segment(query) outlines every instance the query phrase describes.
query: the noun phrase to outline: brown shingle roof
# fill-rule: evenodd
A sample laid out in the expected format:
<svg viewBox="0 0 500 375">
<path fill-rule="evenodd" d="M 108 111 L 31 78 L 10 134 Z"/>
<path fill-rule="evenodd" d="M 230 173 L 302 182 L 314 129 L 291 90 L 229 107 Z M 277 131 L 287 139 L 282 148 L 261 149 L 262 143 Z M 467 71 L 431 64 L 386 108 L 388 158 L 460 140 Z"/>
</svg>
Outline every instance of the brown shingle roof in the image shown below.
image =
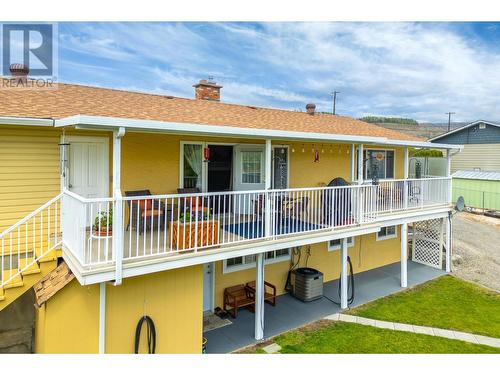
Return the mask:
<svg viewBox="0 0 500 375">
<path fill-rule="evenodd" d="M 69 84 L 59 84 L 56 90 L 34 90 L 0 89 L 0 116 L 43 118 L 62 118 L 74 115 L 102 116 L 154 120 L 173 122 L 242 127 L 247 128 L 281 130 L 336 134 L 384 137 L 395 140 L 407 140 L 420 141 L 416 137 L 347 117 L 322 114 L 308 115 L 307 113 L 217 102 L 173 97 Z"/>
</svg>

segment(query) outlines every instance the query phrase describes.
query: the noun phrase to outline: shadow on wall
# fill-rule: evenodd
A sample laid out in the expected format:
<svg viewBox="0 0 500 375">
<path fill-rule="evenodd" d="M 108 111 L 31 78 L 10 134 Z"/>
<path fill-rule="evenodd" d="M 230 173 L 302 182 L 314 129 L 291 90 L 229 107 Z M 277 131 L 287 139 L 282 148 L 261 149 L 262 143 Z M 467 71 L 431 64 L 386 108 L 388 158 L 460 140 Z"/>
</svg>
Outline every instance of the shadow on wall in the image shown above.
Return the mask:
<svg viewBox="0 0 500 375">
<path fill-rule="evenodd" d="M 34 353 L 34 330 L 35 318 L 34 295 L 33 290 L 31 287 L 27 292 L 0 312 L 0 353 Z"/>
</svg>

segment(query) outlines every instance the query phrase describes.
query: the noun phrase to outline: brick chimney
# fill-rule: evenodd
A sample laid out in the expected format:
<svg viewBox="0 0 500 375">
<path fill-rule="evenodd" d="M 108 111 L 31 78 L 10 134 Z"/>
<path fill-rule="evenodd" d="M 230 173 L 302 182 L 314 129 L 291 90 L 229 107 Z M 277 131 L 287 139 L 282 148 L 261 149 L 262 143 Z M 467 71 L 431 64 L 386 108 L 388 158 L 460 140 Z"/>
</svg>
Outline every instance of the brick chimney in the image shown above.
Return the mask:
<svg viewBox="0 0 500 375">
<path fill-rule="evenodd" d="M 313 115 L 315 114 L 315 108 L 316 108 L 315 104 L 311 103 L 308 103 L 306 106 L 306 110 L 308 114 Z"/>
<path fill-rule="evenodd" d="M 206 80 L 200 80 L 198 84 L 192 85 L 195 89 L 195 99 L 205 100 L 220 101 L 220 90 L 222 86 L 216 84 L 215 82 Z"/>
<path fill-rule="evenodd" d="M 27 65 L 22 64 L 18 63 L 15 63 L 10 65 L 9 69 L 13 80 L 15 80 L 16 84 L 19 85 L 25 85 L 27 82 L 27 78 L 29 73 L 29 69 Z"/>
</svg>

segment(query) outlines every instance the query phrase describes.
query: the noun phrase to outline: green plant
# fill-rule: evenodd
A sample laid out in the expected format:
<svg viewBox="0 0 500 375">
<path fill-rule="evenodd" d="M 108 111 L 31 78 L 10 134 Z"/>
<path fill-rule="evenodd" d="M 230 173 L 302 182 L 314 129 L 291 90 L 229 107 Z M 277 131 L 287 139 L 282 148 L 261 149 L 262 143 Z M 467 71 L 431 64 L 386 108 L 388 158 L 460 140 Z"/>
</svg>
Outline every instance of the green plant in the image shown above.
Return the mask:
<svg viewBox="0 0 500 375">
<path fill-rule="evenodd" d="M 108 210 L 110 211 L 102 211 L 98 213 L 94 220 L 93 230 L 96 231 L 107 231 L 105 230 L 111 231 L 112 229 L 112 224 L 113 216 L 112 209 Z M 110 229 L 105 229 L 108 228 Z"/>
<path fill-rule="evenodd" d="M 182 213 L 179 218 L 179 222 L 183 223 L 190 222 L 188 223 L 195 222 L 196 220 L 196 215 L 198 216 L 198 220 L 201 221 L 205 221 L 209 220 L 213 217 L 212 216 L 209 212 L 205 211 L 196 211 L 198 212 L 193 212 L 193 216 L 191 213 Z"/>
</svg>

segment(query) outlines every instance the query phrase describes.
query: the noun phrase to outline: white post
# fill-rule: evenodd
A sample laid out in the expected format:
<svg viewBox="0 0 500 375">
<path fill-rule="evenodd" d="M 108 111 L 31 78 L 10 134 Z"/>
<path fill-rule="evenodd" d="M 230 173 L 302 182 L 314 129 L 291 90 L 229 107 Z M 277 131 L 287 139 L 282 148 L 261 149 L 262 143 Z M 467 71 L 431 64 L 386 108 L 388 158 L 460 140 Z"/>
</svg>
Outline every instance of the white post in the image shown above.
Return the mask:
<svg viewBox="0 0 500 375">
<path fill-rule="evenodd" d="M 106 308 L 106 283 L 103 282 L 99 284 L 100 295 L 99 296 L 99 354 L 105 354 L 105 330 Z"/>
<path fill-rule="evenodd" d="M 364 178 L 364 157 L 363 146 L 364 145 L 360 144 L 358 146 L 358 167 L 357 165 L 358 171 L 358 184 L 361 185 L 363 184 Z"/>
<path fill-rule="evenodd" d="M 407 287 L 407 262 L 408 254 L 407 250 L 408 236 L 408 225 L 409 224 L 405 223 L 401 225 L 401 260 L 400 258 L 401 266 L 401 276 L 400 281 L 402 289 Z"/>
<path fill-rule="evenodd" d="M 357 184 L 362 186 L 364 179 L 364 158 L 363 145 L 359 143 L 358 148 L 358 162 L 357 169 L 358 173 Z M 363 192 L 359 187 L 357 197 L 357 210 L 358 224 L 361 224 L 363 221 L 363 212 L 364 200 L 365 200 Z"/>
<path fill-rule="evenodd" d="M 256 265 L 255 303 L 255 340 L 262 340 L 264 337 L 264 272 L 264 253 L 259 253 L 261 254 L 257 254 Z"/>
<path fill-rule="evenodd" d="M 347 276 L 347 261 L 348 251 L 347 242 L 347 238 L 342 238 L 341 241 L 341 274 L 339 282 L 341 283 L 341 309 L 347 309 L 348 305 L 348 301 L 347 295 L 348 291 Z"/>
<path fill-rule="evenodd" d="M 115 285 L 120 285 L 122 281 L 123 239 L 123 204 L 121 190 L 121 139 L 125 133 L 125 129 L 121 126 L 118 130 L 113 132 L 113 198 L 114 202 L 113 209 L 113 221 L 112 228 L 113 232 L 112 241 L 113 252 L 115 263 Z"/>
<path fill-rule="evenodd" d="M 355 151 L 355 144 L 351 144 L 351 148 L 350 157 L 351 155 L 350 162 L 350 178 L 351 184 L 355 179 L 355 162 L 356 158 Z"/>
<path fill-rule="evenodd" d="M 265 148 L 265 189 L 270 190 L 272 186 L 272 178 L 271 174 L 272 160 L 272 143 L 270 139 L 266 139 Z M 272 208 L 273 204 L 271 197 L 271 193 L 266 192 L 265 201 L 266 202 L 265 207 L 265 236 L 268 237 L 271 235 L 271 231 L 272 227 L 271 223 L 272 219 Z"/>
<path fill-rule="evenodd" d="M 403 200 L 404 205 L 404 209 L 407 209 L 409 200 L 409 194 L 408 196 L 409 190 L 409 182 L 405 180 L 407 180 L 409 176 L 409 151 L 408 147 L 404 147 L 404 175 L 403 177 L 405 181 L 403 182 L 404 186 L 403 193 L 404 193 Z"/>
<path fill-rule="evenodd" d="M 446 168 L 446 177 L 450 178 L 451 176 L 451 150 L 448 149 L 446 152 L 446 157 L 447 161 Z M 452 195 L 452 182 L 451 180 L 447 183 L 449 183 L 448 192 L 448 202 L 451 203 L 453 198 Z"/>
<path fill-rule="evenodd" d="M 446 272 L 451 272 L 451 266 L 452 244 L 452 218 L 450 213 L 448 217 L 448 218 L 445 219 L 446 223 L 446 251 L 445 268 Z"/>
</svg>

